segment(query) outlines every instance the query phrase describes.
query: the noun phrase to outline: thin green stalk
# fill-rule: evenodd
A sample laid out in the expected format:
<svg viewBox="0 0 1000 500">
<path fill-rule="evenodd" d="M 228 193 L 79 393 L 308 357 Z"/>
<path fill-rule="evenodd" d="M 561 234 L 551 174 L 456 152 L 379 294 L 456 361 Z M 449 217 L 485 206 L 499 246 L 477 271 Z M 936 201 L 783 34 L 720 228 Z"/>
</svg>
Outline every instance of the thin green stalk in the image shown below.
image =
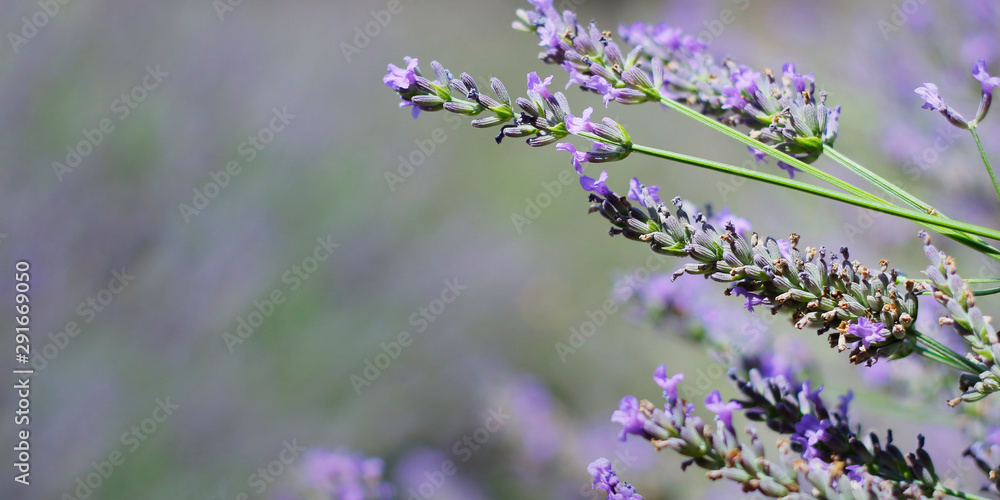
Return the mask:
<svg viewBox="0 0 1000 500">
<path fill-rule="evenodd" d="M 989 159 L 980 139 L 976 129 L 978 124 L 970 124 L 969 129 L 976 143 L 985 166 L 998 196 L 1000 199 L 1000 185 L 990 163 Z"/>
<path fill-rule="evenodd" d="M 908 204 L 913 208 L 937 215 L 943 219 L 948 219 L 945 215 L 923 201 L 852 160 L 830 146 L 826 146 L 823 153 L 873 185 L 889 193 Z M 967 235 L 950 231 L 934 229 L 942 234 L 962 243 L 995 259 L 1000 260 L 1000 249 L 995 248 L 979 238 L 972 238 Z M 1000 196 L 1000 189 L 997 194 Z"/>
<path fill-rule="evenodd" d="M 916 331 L 916 337 L 918 341 L 924 345 L 924 349 L 917 349 L 926 357 L 936 360 L 953 368 L 977 375 L 988 369 L 972 361 L 937 341 L 930 336 L 920 331 Z"/>
<path fill-rule="evenodd" d="M 769 155 L 813 176 L 860 198 L 887 204 L 890 203 L 849 183 L 815 168 L 785 153 L 773 148 L 730 127 L 687 107 L 683 104 L 667 97 L 661 97 L 660 102 L 666 106 L 678 112 L 734 139 L 746 145 L 767 153 Z"/>
<path fill-rule="evenodd" d="M 860 198 L 889 205 L 891 203 L 836 177 L 826 173 L 768 145 L 754 139 L 732 128 L 698 112 L 675 100 L 661 96 L 659 100 L 662 104 L 680 113 L 736 140 L 748 146 L 755 148 L 804 172 L 856 196 Z M 940 225 L 928 223 L 931 228 L 939 233 L 996 259 L 1000 261 L 1000 250 L 994 248 L 981 240 L 948 229 L 946 225 Z M 885 189 L 891 193 L 909 194 L 885 181 L 886 186 L 891 186 L 895 189 Z M 869 172 L 874 178 L 880 178 Z"/>
<path fill-rule="evenodd" d="M 1000 231 L 986 228 L 958 221 L 943 219 L 923 213 L 877 202 L 870 201 L 834 190 L 782 177 L 731 165 L 645 146 L 633 144 L 632 151 L 651 156 L 753 179 L 853 205 L 915 221 L 933 227 L 941 227 L 977 235 L 994 240 L 1000 240 Z"/>
<path fill-rule="evenodd" d="M 987 497 L 984 497 L 977 495 L 956 490 L 946 487 L 939 483 L 935 488 L 935 490 L 943 494 L 962 499 L 971 500 L 991 500 Z"/>
</svg>

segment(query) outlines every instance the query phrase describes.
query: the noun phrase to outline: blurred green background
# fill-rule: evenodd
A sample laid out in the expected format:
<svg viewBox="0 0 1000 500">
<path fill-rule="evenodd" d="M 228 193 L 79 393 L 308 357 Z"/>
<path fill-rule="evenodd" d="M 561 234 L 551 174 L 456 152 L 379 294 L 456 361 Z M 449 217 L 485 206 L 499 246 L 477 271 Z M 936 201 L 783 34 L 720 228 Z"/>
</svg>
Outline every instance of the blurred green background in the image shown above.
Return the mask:
<svg viewBox="0 0 1000 500">
<path fill-rule="evenodd" d="M 70 1 L 38 27 L 40 2 L 6 2 L 0 9 L 0 151 L 0 247 L 3 303 L 13 304 L 13 262 L 31 260 L 35 375 L 32 381 L 32 484 L 28 489 L 5 478 L 0 498 L 63 498 L 116 449 L 125 457 L 89 498 L 162 499 L 270 498 L 291 479 L 287 473 L 259 492 L 249 484 L 253 473 L 277 458 L 288 441 L 307 447 L 344 447 L 386 459 L 389 472 L 413 450 L 431 449 L 454 458 L 453 445 L 485 423 L 491 409 L 502 407 L 512 418 L 456 471 L 470 493 L 441 491 L 442 498 L 591 498 L 585 466 L 596 457 L 631 457 L 621 475 L 649 498 L 730 497 L 734 489 L 705 482 L 699 473 L 680 476 L 677 457 L 653 454 L 642 442 L 619 443 L 609 417 L 622 395 L 657 396 L 649 377 L 660 362 L 693 378 L 710 364 L 702 350 L 621 313 L 611 314 L 595 335 L 563 361 L 555 348 L 609 299 L 613 282 L 645 265 L 647 249 L 607 237 L 603 220 L 586 214 L 586 197 L 573 180 L 524 226 L 511 220 L 571 168 L 566 154 L 509 140 L 497 147 L 492 135 L 435 112 L 413 120 L 381 80 L 387 64 L 418 56 L 427 74 L 434 59 L 485 84 L 492 75 L 502 79 L 513 96 L 523 92 L 525 73 L 555 74 L 556 89 L 567 81 L 563 71 L 537 61 L 537 38 L 509 29 L 520 2 L 409 1 L 372 37 L 358 37 L 388 1 L 331 2 L 195 2 Z M 903 161 L 885 152 L 889 122 L 901 121 L 932 138 L 943 119 L 920 110 L 912 90 L 928 78 L 950 88 L 955 104 L 971 110 L 976 98 L 961 51 L 963 17 L 940 2 L 923 4 L 911 21 L 884 37 L 877 23 L 893 15 L 893 2 L 675 1 L 576 2 L 581 19 L 595 18 L 604 30 L 637 20 L 671 22 L 697 35 L 728 7 L 736 21 L 711 37 L 712 49 L 760 69 L 794 61 L 842 106 L 840 149 L 972 222 L 996 221 L 968 202 L 983 190 L 971 140 L 963 138 L 918 181 L 902 174 Z M 916 270 L 924 266 L 912 224 L 877 217 L 859 234 L 848 234 L 862 215 L 854 209 L 749 184 L 722 195 L 718 175 L 640 157 L 609 166 L 612 187 L 622 191 L 632 175 L 699 204 L 709 202 L 751 219 L 757 232 L 783 237 L 794 230 L 809 244 L 852 245 L 852 256 L 873 264 L 891 252 L 894 266 Z M 749 160 L 745 149 L 656 106 L 613 106 L 605 112 L 626 126 L 638 142 L 740 164 Z M 859 389 L 866 424 L 893 422 L 909 445 L 918 430 L 947 420 L 947 410 L 918 414 Z M 822 374 L 831 395 L 862 384 L 821 338 L 804 335 L 826 366 Z M 374 380 L 354 379 L 404 330 L 412 339 Z M 0 444 L 13 449 L 15 393 L 1 390 Z M 552 403 L 541 418 L 516 396 L 537 383 Z M 893 87 L 876 70 L 903 61 L 935 72 L 894 74 L 905 82 Z M 178 407 L 163 421 L 141 427 L 167 399 Z M 5 328 L 1 368 L 12 368 L 13 334 Z M 576 111 L 601 101 L 571 89 L 567 94 Z M 448 282 L 466 287 L 451 303 L 438 302 Z M 401 157 L 421 159 L 409 175 L 397 179 Z M 717 314 L 747 314 L 731 300 Z M 12 307 L 0 306 L 0 319 L 12 326 Z M 136 425 L 144 441 L 122 440 Z M 72 322 L 80 328 L 75 337 L 61 336 Z M 113 273 L 134 276 L 120 288 Z M 732 395 L 724 375 L 713 384 Z"/>
</svg>

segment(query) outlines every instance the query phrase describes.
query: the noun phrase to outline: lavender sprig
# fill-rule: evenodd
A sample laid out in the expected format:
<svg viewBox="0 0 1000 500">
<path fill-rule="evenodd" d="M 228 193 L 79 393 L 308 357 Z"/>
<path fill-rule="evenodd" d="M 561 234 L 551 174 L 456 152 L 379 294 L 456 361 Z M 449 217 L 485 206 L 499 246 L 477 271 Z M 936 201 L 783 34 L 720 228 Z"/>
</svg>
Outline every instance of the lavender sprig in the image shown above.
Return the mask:
<svg viewBox="0 0 1000 500">
<path fill-rule="evenodd" d="M 820 396 L 822 388 L 813 391 L 807 380 L 798 391 L 783 375 L 764 379 L 756 370 L 751 370 L 749 381 L 730 375 L 747 399 L 720 406 L 718 390 L 706 397 L 706 407 L 717 414 L 715 430 L 693 413 L 695 406 L 678 397 L 678 386 L 684 375 L 667 376 L 665 366 L 661 365 L 654 375 L 654 381 L 663 389 L 666 402 L 662 410 L 648 400 L 625 396 L 611 419 L 623 425 L 622 436 L 634 435 L 651 442 L 658 450 L 667 448 L 689 458 L 681 464 L 683 470 L 694 464 L 708 471 L 706 476 L 712 480 L 727 479 L 743 484 L 744 492 L 759 492 L 769 497 L 790 499 L 923 498 L 945 494 L 966 498 L 976 497 L 944 487 L 936 474 L 931 458 L 923 448 L 924 438 L 919 436 L 917 451 L 905 455 L 894 445 L 891 430 L 883 447 L 874 432 L 868 436 L 869 444 L 857 437 L 848 416 L 850 394 L 842 398 L 835 411 L 829 410 Z M 765 421 L 771 429 L 789 436 L 778 441 L 778 460 L 769 460 L 753 424 L 746 425 L 749 444 L 740 443 L 732 424 L 732 413 L 741 408 L 751 420 Z"/>
<path fill-rule="evenodd" d="M 654 252 L 693 259 L 674 274 L 676 278 L 684 273 L 702 275 L 713 280 L 734 285 L 725 292 L 745 296 L 745 306 L 764 305 L 774 314 L 783 309 L 790 311 L 796 328 L 817 327 L 820 334 L 830 331 L 830 345 L 841 351 L 851 348 L 850 359 L 854 364 L 873 363 L 879 358 L 903 357 L 917 349 L 914 322 L 918 312 L 916 293 L 922 289 L 919 283 L 909 280 L 897 286 L 898 270 L 889 271 L 887 261 L 880 262 L 880 272 L 874 272 L 857 262 L 850 263 L 847 248 L 841 248 L 842 262 L 823 248 L 798 250 L 798 236 L 793 234 L 785 246 L 773 238 L 762 239 L 754 232 L 748 240 L 729 223 L 721 233 L 700 214 L 690 217 L 680 206 L 679 198 L 673 201 L 677 207 L 673 213 L 647 195 L 642 200 L 645 211 L 632 206 L 630 202 L 611 191 L 590 194 L 591 212 L 598 212 L 615 226 L 610 234 L 648 243 Z"/>
<path fill-rule="evenodd" d="M 601 32 L 593 21 L 586 27 L 577 22 L 575 13 L 567 11 L 560 15 L 548 1 L 537 1 L 533 11 L 518 9 L 514 29 L 538 34 L 546 50 L 539 56 L 544 62 L 561 65 L 570 75 L 568 86 L 576 83 L 583 89 L 603 95 L 605 106 L 612 100 L 625 104 L 660 102 L 666 99 L 682 102 L 733 127 L 742 125 L 751 129 L 749 136 L 807 163 L 814 161 L 823 151 L 824 145 L 832 145 L 837 136 L 840 107 L 826 107 L 826 92 L 816 92 L 813 74 L 798 74 L 793 63 L 784 64 L 781 76 L 767 70 L 761 73 L 727 59 L 717 63 L 704 45 L 665 24 L 650 26 L 640 23 L 619 27 L 619 35 L 631 48 L 622 49 L 611 37 L 610 32 Z"/>
<path fill-rule="evenodd" d="M 966 356 L 980 369 L 973 373 L 961 375 L 959 381 L 960 389 L 964 392 L 961 396 L 948 402 L 952 407 L 963 401 L 970 402 L 979 400 L 994 392 L 1000 391 L 1000 340 L 990 318 L 984 315 L 976 305 L 975 295 L 967 282 L 958 275 L 955 260 L 935 248 L 930 242 L 930 238 L 925 232 L 919 233 L 924 242 L 925 252 L 931 264 L 926 269 L 933 297 L 947 309 L 948 315 L 939 319 L 941 326 L 951 325 L 973 351 Z"/>
</svg>

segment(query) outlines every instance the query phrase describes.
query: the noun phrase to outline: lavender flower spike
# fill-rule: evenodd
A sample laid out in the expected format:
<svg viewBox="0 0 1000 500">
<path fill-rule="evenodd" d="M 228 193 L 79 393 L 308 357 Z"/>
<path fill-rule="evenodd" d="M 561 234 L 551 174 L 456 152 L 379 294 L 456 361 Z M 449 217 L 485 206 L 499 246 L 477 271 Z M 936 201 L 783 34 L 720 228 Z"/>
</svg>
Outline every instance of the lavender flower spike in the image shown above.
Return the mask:
<svg viewBox="0 0 1000 500">
<path fill-rule="evenodd" d="M 606 491 L 609 499 L 618 500 L 643 500 L 642 496 L 636 493 L 636 489 L 628 483 L 620 480 L 615 472 L 612 468 L 611 463 L 608 459 L 602 457 L 589 464 L 587 468 L 588 473 L 594 478 L 593 489 Z"/>
</svg>

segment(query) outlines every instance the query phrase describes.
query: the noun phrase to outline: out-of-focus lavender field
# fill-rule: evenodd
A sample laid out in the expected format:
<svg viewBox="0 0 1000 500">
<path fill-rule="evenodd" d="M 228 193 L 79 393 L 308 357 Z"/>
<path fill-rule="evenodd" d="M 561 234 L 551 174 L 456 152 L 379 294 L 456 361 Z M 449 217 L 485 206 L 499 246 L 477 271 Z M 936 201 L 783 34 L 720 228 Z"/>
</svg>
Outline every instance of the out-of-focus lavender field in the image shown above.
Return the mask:
<svg viewBox="0 0 1000 500">
<path fill-rule="evenodd" d="M 0 314 L 0 368 L 8 375 L 14 363 L 14 264 L 26 258 L 32 269 L 31 486 L 13 482 L 16 394 L 9 374 L 0 393 L 5 499 L 181 499 L 292 498 L 304 477 L 302 448 L 347 449 L 385 459 L 385 477 L 404 499 L 437 476 L 432 498 L 604 498 L 591 490 L 586 464 L 603 455 L 648 498 L 733 498 L 735 487 L 680 472 L 680 460 L 635 439 L 622 443 L 609 417 L 623 394 L 658 395 L 650 376 L 658 363 L 686 373 L 702 397 L 717 386 L 732 396 L 723 365 L 677 335 L 691 323 L 651 323 L 646 316 L 680 261 L 650 259 L 644 248 L 608 238 L 605 220 L 586 214 L 588 204 L 565 153 L 494 137 L 444 113 L 425 113 L 415 122 L 382 80 L 387 64 L 418 56 L 425 71 L 433 59 L 484 82 L 497 75 L 515 96 L 523 92 L 526 73 L 555 74 L 554 88 L 563 88 L 566 72 L 538 61 L 537 37 L 509 29 L 520 2 L 390 1 L 329 2 L 56 0 L 10 1 L 0 6 Z M 957 218 L 995 228 L 995 204 L 970 136 L 956 135 L 937 114 L 922 110 L 913 89 L 929 80 L 946 89 L 950 104 L 972 114 L 980 93 L 968 70 L 979 57 L 1000 70 L 1000 11 L 995 1 L 819 2 L 752 0 L 610 2 L 569 0 L 566 6 L 610 29 L 637 20 L 671 23 L 705 39 L 716 53 L 760 69 L 793 61 L 842 107 L 838 148 Z M 812 245 L 850 246 L 852 258 L 915 270 L 926 266 L 913 223 L 637 155 L 608 167 L 619 183 L 634 175 L 662 187 L 665 200 L 676 195 L 753 219 L 756 232 L 783 237 L 793 230 Z M 866 426 L 893 425 L 899 441 L 913 444 L 919 431 L 936 436 L 928 447 L 959 459 L 963 442 L 948 437 L 949 410 L 924 411 L 920 403 L 887 398 L 878 377 L 862 376 L 814 335 L 767 317 L 768 330 L 821 360 L 817 379 L 834 395 L 852 387 Z M 738 164 L 753 160 L 743 147 L 656 105 L 612 106 L 606 111 L 643 143 Z M 716 288 L 687 275 L 671 285 L 700 300 L 702 321 L 739 329 L 751 316 Z M 968 274 L 996 274 L 984 262 L 941 238 L 936 242 L 967 261 Z M 568 90 L 573 107 L 601 106 L 600 97 Z M 995 156 L 1000 153 L 996 123 L 981 132 Z M 447 460 L 455 464 L 453 475 L 434 475 Z"/>
</svg>

